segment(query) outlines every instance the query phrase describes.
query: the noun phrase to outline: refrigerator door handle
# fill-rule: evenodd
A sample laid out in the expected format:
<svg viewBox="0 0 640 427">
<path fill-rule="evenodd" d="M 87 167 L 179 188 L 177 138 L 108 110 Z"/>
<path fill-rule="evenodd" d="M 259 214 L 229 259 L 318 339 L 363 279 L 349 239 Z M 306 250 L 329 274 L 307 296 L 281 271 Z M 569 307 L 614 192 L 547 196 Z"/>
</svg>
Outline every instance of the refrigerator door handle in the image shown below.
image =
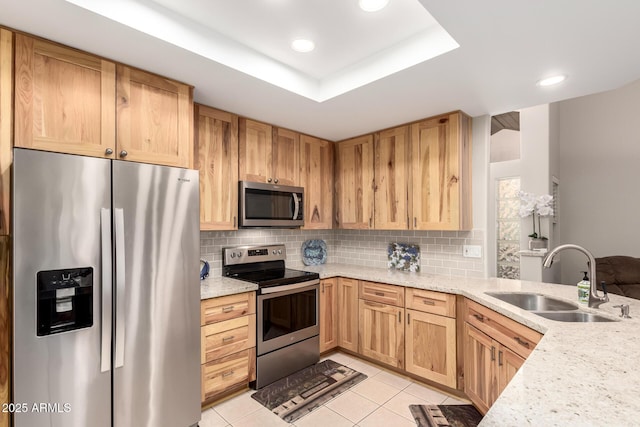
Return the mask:
<svg viewBox="0 0 640 427">
<path fill-rule="evenodd" d="M 101 288 L 101 372 L 106 372 L 111 370 L 111 348 L 112 326 L 112 264 L 111 221 L 111 210 L 106 208 L 101 208 L 101 269 L 102 273 Z"/>
<path fill-rule="evenodd" d="M 125 326 L 125 294 L 126 290 L 125 275 L 125 255 L 124 232 L 124 214 L 122 208 L 115 208 L 115 242 L 116 248 L 115 252 L 116 272 L 116 313 L 115 354 L 115 368 L 123 367 L 124 362 Z"/>
</svg>

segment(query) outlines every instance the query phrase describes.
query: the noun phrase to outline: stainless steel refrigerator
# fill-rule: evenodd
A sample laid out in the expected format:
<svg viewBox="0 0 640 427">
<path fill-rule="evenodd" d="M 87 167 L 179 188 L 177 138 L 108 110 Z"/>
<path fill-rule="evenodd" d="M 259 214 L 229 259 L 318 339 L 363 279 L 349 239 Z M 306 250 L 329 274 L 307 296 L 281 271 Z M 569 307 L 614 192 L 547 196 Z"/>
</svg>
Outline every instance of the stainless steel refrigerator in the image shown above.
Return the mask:
<svg viewBox="0 0 640 427">
<path fill-rule="evenodd" d="M 15 427 L 142 427 L 184 427 L 197 424 L 200 418 L 199 239 L 199 180 L 197 171 L 191 170 L 15 148 L 14 152 L 13 199 L 14 309 L 13 402 L 22 407 L 15 414 Z"/>
</svg>

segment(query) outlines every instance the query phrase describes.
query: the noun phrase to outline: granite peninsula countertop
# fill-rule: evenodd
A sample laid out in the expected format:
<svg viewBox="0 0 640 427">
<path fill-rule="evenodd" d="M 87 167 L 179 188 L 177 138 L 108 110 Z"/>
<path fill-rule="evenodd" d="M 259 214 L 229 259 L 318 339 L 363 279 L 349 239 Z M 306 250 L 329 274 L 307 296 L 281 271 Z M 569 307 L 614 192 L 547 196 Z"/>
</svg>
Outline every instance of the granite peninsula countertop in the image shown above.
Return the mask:
<svg viewBox="0 0 640 427">
<path fill-rule="evenodd" d="M 581 305 L 581 310 L 600 314 L 618 320 L 614 322 L 576 323 L 551 321 L 484 294 L 488 291 L 534 292 L 549 295 L 577 303 L 577 290 L 575 286 L 492 278 L 487 279 L 441 276 L 422 273 L 412 273 L 341 264 L 326 264 L 318 266 L 289 266 L 319 273 L 321 278 L 344 277 L 458 294 L 473 300 L 544 334 L 542 339 L 484 418 L 480 426 L 622 426 L 638 424 L 640 410 L 640 301 L 610 294 L 611 301 L 594 310 Z M 203 281 L 202 296 L 207 298 L 255 290 L 255 285 L 228 278 L 214 278 Z M 620 309 L 612 307 L 619 304 L 629 304 L 631 319 L 620 319 Z"/>
</svg>

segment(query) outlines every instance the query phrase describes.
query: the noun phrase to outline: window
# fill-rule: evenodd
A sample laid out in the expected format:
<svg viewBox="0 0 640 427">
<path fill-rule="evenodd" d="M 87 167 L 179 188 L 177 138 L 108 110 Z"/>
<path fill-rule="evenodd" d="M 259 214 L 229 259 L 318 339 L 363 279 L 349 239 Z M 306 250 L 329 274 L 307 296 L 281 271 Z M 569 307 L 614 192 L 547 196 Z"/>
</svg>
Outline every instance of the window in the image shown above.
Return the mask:
<svg viewBox="0 0 640 427">
<path fill-rule="evenodd" d="M 520 177 L 510 177 L 497 179 L 496 203 L 497 221 L 496 227 L 497 239 L 497 277 L 513 279 L 519 279 L 520 275 L 520 258 L 519 254 L 520 246 L 520 219 L 519 214 L 520 200 L 517 193 L 520 189 Z"/>
</svg>

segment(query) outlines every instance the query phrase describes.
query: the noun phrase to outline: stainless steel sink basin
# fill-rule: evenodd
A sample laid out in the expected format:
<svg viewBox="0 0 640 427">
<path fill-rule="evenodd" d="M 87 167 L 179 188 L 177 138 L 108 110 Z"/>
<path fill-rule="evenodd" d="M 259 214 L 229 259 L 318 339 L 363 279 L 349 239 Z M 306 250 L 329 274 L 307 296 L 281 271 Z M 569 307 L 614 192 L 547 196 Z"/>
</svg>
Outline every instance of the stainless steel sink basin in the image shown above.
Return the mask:
<svg viewBox="0 0 640 427">
<path fill-rule="evenodd" d="M 612 322 L 618 320 L 609 318 L 596 314 L 578 311 L 573 311 L 569 312 L 542 312 L 534 313 L 540 316 L 552 320 L 556 321 L 569 322 Z"/>
<path fill-rule="evenodd" d="M 495 298 L 499 299 L 508 303 L 529 311 L 558 311 L 577 310 L 578 308 L 577 304 L 570 303 L 562 300 L 540 294 L 528 293 L 498 292 L 486 292 L 486 294 Z"/>
</svg>

